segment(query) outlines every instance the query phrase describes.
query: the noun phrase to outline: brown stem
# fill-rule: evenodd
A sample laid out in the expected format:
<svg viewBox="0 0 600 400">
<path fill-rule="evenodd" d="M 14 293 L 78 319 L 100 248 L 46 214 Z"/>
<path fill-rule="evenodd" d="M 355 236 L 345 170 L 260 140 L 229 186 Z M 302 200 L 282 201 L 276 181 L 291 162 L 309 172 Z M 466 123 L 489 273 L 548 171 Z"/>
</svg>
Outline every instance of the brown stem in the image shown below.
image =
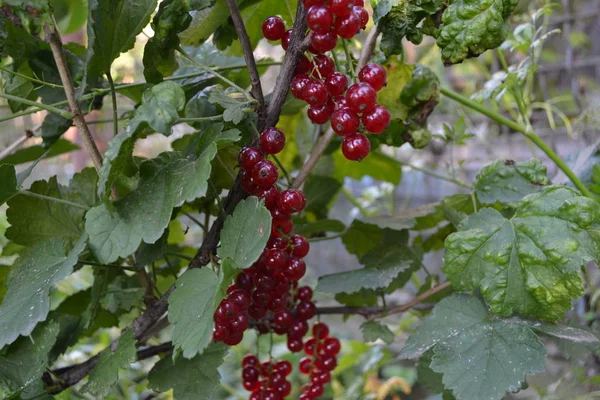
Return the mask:
<svg viewBox="0 0 600 400">
<path fill-rule="evenodd" d="M 265 102 L 259 74 L 257 68 L 256 62 L 253 53 L 253 49 L 237 4 L 235 0 L 227 0 L 227 3 L 233 23 L 240 41 L 246 63 L 249 73 L 252 87 L 251 94 L 257 100 L 259 104 L 258 110 L 259 120 L 264 119 Z"/>
<path fill-rule="evenodd" d="M 75 90 L 71 74 L 61 41 L 60 35 L 56 28 L 55 23 L 52 27 L 47 24 L 44 27 L 46 37 L 46 41 L 49 43 L 64 89 L 73 117 L 74 122 L 77 127 L 87 151 L 97 171 L 100 171 L 102 164 L 102 156 L 97 147 L 84 118 L 83 114 L 75 97 Z"/>
</svg>

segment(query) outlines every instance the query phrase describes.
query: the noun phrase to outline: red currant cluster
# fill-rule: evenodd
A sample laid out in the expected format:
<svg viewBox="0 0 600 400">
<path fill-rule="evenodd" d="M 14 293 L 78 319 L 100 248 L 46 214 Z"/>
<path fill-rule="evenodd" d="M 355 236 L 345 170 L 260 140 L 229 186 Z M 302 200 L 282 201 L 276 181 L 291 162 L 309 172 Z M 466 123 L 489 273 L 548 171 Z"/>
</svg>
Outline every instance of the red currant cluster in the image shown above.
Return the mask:
<svg viewBox="0 0 600 400">
<path fill-rule="evenodd" d="M 358 81 L 348 88 L 349 80 L 344 74 L 335 70 L 335 62 L 323 52 L 334 50 L 339 36 L 345 39 L 353 38 L 367 24 L 369 16 L 363 5 L 363 0 L 303 0 L 304 6 L 308 9 L 306 18 L 308 27 L 312 31 L 311 44 L 308 51 L 312 61 L 305 54 L 300 59 L 291 84 L 291 91 L 294 96 L 309 103 L 308 117 L 316 124 L 324 124 L 330 121 L 333 130 L 339 135 L 344 137 L 342 144 L 342 151 L 346 159 L 360 161 L 370 153 L 370 142 L 362 132 L 366 131 L 375 134 L 381 134 L 390 123 L 391 115 L 385 107 L 377 104 L 377 92 L 386 85 L 386 70 L 378 64 L 368 64 L 359 71 Z M 282 47 L 287 50 L 292 31 L 285 28 L 284 20 L 277 16 L 272 16 L 265 20 L 262 27 L 264 37 L 270 40 L 281 40 Z"/>
<path fill-rule="evenodd" d="M 290 362 L 285 360 L 281 360 L 276 362 L 270 361 L 266 361 L 261 364 L 257 356 L 250 354 L 245 356 L 242 362 L 242 375 L 244 388 L 252 393 L 249 400 L 279 400 L 284 398 L 291 393 L 291 384 L 286 378 L 292 371 L 292 366 Z"/>
<path fill-rule="evenodd" d="M 307 356 L 302 358 L 299 363 L 299 369 L 302 374 L 309 375 L 310 383 L 304 386 L 301 394 L 298 400 L 310 400 L 315 399 L 322 395 L 324 391 L 324 385 L 331 381 L 330 373 L 337 367 L 337 361 L 336 356 L 339 354 L 341 347 L 339 340 L 334 337 L 329 337 L 329 329 L 327 325 L 323 323 L 317 322 L 312 326 L 312 337 L 306 340 L 304 344 L 304 351 Z"/>
</svg>

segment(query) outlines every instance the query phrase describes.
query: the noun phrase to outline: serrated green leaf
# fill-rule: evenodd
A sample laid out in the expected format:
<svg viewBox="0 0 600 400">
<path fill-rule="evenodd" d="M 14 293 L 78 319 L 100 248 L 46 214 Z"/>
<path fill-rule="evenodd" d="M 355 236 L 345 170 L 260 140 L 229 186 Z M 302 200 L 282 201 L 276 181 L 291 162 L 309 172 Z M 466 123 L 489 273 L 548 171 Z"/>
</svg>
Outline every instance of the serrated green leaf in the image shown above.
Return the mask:
<svg viewBox="0 0 600 400">
<path fill-rule="evenodd" d="M 376 247 L 380 242 L 383 235 L 382 229 L 375 225 L 365 223 L 359 220 L 354 220 L 349 228 L 342 236 L 342 240 L 348 252 L 357 256 L 361 257 L 368 252 Z"/>
<path fill-rule="evenodd" d="M 232 122 L 237 125 L 245 118 L 245 110 L 248 106 L 248 104 L 228 95 L 221 86 L 216 86 L 210 92 L 208 100 L 211 104 L 218 104 L 224 109 L 223 120 L 227 122 Z"/>
<path fill-rule="evenodd" d="M 111 351 L 110 345 L 101 355 L 97 365 L 91 371 L 89 375 L 88 382 L 82 389 L 83 392 L 90 393 L 97 398 L 104 398 L 109 394 L 111 389 L 116 383 L 118 379 L 118 370 L 128 368 L 130 364 L 137 359 L 137 350 L 135 346 L 136 341 L 133 335 L 133 330 L 129 330 L 122 334 L 118 341 L 115 351 Z"/>
<path fill-rule="evenodd" d="M 363 323 L 360 328 L 361 328 L 365 342 L 373 342 L 379 339 L 383 340 L 388 345 L 394 342 L 395 336 L 393 332 L 389 328 L 378 321 L 371 320 Z"/>
<path fill-rule="evenodd" d="M 33 245 L 51 238 L 61 238 L 72 243 L 78 240 L 83 231 L 83 221 L 85 210 L 75 207 L 39 198 L 19 194 L 8 201 L 7 217 L 11 224 L 6 233 L 7 238 L 18 244 L 26 246 Z M 29 190 L 34 193 L 66 200 L 86 206 L 92 206 L 96 204 L 95 187 L 97 176 L 96 172 L 90 167 L 74 175 L 68 187 L 58 184 L 55 176 L 48 181 L 38 181 L 33 183 Z"/>
<path fill-rule="evenodd" d="M 535 334 L 527 327 L 502 319 L 495 319 L 490 315 L 481 301 L 472 296 L 464 294 L 456 294 L 443 300 L 435 307 L 431 316 L 423 321 L 416 331 L 407 341 L 401 352 L 401 358 L 417 358 L 433 347 L 434 354 L 431 365 L 431 370 L 443 374 L 444 388 L 451 389 L 456 397 L 462 400 L 501 400 L 507 391 L 516 392 L 520 390 L 526 374 L 541 372 L 545 369 L 545 350 Z"/>
<path fill-rule="evenodd" d="M 442 374 L 433 371 L 430 366 L 434 352 L 430 349 L 423 354 L 419 359 L 417 365 L 417 370 L 418 382 L 423 385 L 430 390 L 435 393 L 442 393 L 444 390 L 444 386 L 442 380 Z"/>
<path fill-rule="evenodd" d="M 497 202 L 506 203 L 511 203 L 520 201 L 526 195 L 537 192 L 545 185 L 549 183 L 546 173 L 546 167 L 538 160 L 532 159 L 532 160 L 521 162 L 515 162 L 511 160 L 499 160 L 492 163 L 481 169 L 476 178 L 474 186 L 478 201 L 483 204 L 492 204 Z"/>
<path fill-rule="evenodd" d="M 342 187 L 342 182 L 331 177 L 316 175 L 311 175 L 307 180 L 304 186 L 304 193 L 307 200 L 305 211 L 313 214 L 318 218 L 326 218 L 334 198 Z"/>
<path fill-rule="evenodd" d="M 442 53 L 442 59 L 446 65 L 462 62 L 466 58 L 475 57 L 487 50 L 500 46 L 507 36 L 510 30 L 508 19 L 519 0 L 452 0 L 442 15 L 442 23 L 437 39 L 437 44 L 440 48 Z"/>
<path fill-rule="evenodd" d="M 571 299 L 583 295 L 583 283 L 579 274 L 581 266 L 600 257 L 600 204 L 593 200 L 582 196 L 576 190 L 559 186 L 548 186 L 540 192 L 526 196 L 520 204 L 512 218 L 508 219 L 494 209 L 485 208 L 465 219 L 459 227 L 459 231 L 446 238 L 446 252 L 442 269 L 456 290 L 472 290 L 479 289 L 495 314 L 506 316 L 517 313 L 550 321 L 559 320 L 571 306 Z"/>
<path fill-rule="evenodd" d="M 80 149 L 79 146 L 65 139 L 59 139 L 47 149 L 40 145 L 29 146 L 16 151 L 12 154 L 8 155 L 0 160 L 0 164 L 21 164 L 34 161 L 45 155 L 45 159 L 51 158 L 56 156 L 74 151 Z"/>
<path fill-rule="evenodd" d="M 103 308 L 114 314 L 117 314 L 119 310 L 128 311 L 137 304 L 140 304 L 145 294 L 144 288 L 140 287 L 138 277 L 127 277 L 122 275 L 117 277 L 109 283 L 103 296 L 100 301 Z"/>
<path fill-rule="evenodd" d="M 213 34 L 216 29 L 226 21 L 230 14 L 229 9 L 225 0 L 217 0 L 213 6 L 193 13 L 192 20 L 188 28 L 179 34 L 179 37 L 183 45 L 192 46 L 198 46 L 202 44 Z"/>
<path fill-rule="evenodd" d="M 154 243 L 162 236 L 164 229 L 168 226 L 173 208 L 205 195 L 207 188 L 207 180 L 210 175 L 210 162 L 216 153 L 216 147 L 213 143 L 197 160 L 191 160 L 178 152 L 167 152 L 160 154 L 157 158 L 145 161 L 140 165 L 140 179 L 137 189 L 114 203 L 115 210 L 111 211 L 105 204 L 93 208 L 86 213 L 85 229 L 89 236 L 89 248 L 100 262 L 109 263 L 133 253 L 143 241 L 147 243 Z"/>
<path fill-rule="evenodd" d="M 162 133 L 168 136 L 171 132 L 171 127 L 179 117 L 179 112 L 185 107 L 185 94 L 182 88 L 174 82 L 168 81 L 154 86 L 144 91 L 142 103 L 136 110 L 133 118 L 128 124 L 126 131 L 113 138 L 110 142 L 99 174 L 98 195 L 105 200 L 110 193 L 110 188 L 119 175 L 132 176 L 138 171 L 131 157 L 136 139 L 141 138 L 154 131 Z"/>
<path fill-rule="evenodd" d="M 49 366 L 49 354 L 57 339 L 59 332 L 59 324 L 55 322 L 41 324 L 31 333 L 31 337 L 22 337 L 9 347 L 6 352 L 0 356 L 0 382 L 6 383 L 13 392 L 17 392 L 21 391 L 21 398 L 27 399 L 32 398 L 37 398 L 45 393 L 44 389 L 44 385 L 41 379 L 43 373 Z"/>
<path fill-rule="evenodd" d="M 171 357 L 165 357 L 158 362 L 151 371 L 148 376 L 149 382 L 149 387 L 158 392 L 163 392 L 173 389 L 173 396 L 175 400 L 210 400 L 214 399 L 215 393 L 219 387 L 221 377 L 218 371 L 218 367 L 223 363 L 223 359 L 229 348 L 222 343 L 211 343 L 204 353 L 196 356 L 192 359 L 188 359 L 179 357 L 175 362 Z"/>
<path fill-rule="evenodd" d="M 0 205 L 4 204 L 7 201 L 18 193 L 17 181 L 16 172 L 14 166 L 8 164 L 0 165 Z"/>
<path fill-rule="evenodd" d="M 73 247 L 58 238 L 48 239 L 26 250 L 20 257 L 12 268 L 9 278 L 8 290 L 0 307 L 0 348 L 15 341 L 19 335 L 28 335 L 33 331 L 37 323 L 45 320 L 50 308 L 49 290 L 57 283 L 71 273 L 79 255 L 85 247 L 86 236 L 82 235 Z"/>
<path fill-rule="evenodd" d="M 394 280 L 399 275 L 411 267 L 411 262 L 407 261 L 403 261 L 396 265 L 381 268 L 375 267 L 369 267 L 338 273 L 324 275 L 319 278 L 316 290 L 327 293 L 354 293 L 364 289 L 380 289 L 388 287 Z"/>
<path fill-rule="evenodd" d="M 219 279 L 215 273 L 208 268 L 188 270 L 178 278 L 174 291 L 169 297 L 169 310 L 168 317 L 173 326 L 173 334 L 174 354 L 182 353 L 183 357 L 190 359 L 202 354 L 212 340 L 213 320 L 213 314 L 218 304 L 221 299 L 216 296 L 219 289 Z"/>
<path fill-rule="evenodd" d="M 475 211 L 474 199 L 470 195 L 464 194 L 455 194 L 457 195 L 448 196 L 443 199 L 440 208 L 446 219 L 451 222 L 454 227 L 458 227 L 462 221 Z"/>
<path fill-rule="evenodd" d="M 224 223 L 221 235 L 221 245 L 217 252 L 221 259 L 230 258 L 234 261 L 238 268 L 247 268 L 258 259 L 265 247 L 271 232 L 271 217 L 270 213 L 259 199 L 252 196 L 245 200 L 242 200 L 236 207 L 232 215 L 227 217 Z"/>
<path fill-rule="evenodd" d="M 408 108 L 408 116 L 413 118 L 417 121 L 419 125 L 424 126 L 427 118 L 439 101 L 440 95 L 440 81 L 436 74 L 427 67 L 417 63 L 411 74 L 411 79 L 402 89 L 400 96 L 400 102 Z"/>
<path fill-rule="evenodd" d="M 49 113 L 44 119 L 40 128 L 41 134 L 43 141 L 43 145 L 46 147 L 53 145 L 72 125 L 72 120 L 63 117 L 53 113 Z"/>
</svg>

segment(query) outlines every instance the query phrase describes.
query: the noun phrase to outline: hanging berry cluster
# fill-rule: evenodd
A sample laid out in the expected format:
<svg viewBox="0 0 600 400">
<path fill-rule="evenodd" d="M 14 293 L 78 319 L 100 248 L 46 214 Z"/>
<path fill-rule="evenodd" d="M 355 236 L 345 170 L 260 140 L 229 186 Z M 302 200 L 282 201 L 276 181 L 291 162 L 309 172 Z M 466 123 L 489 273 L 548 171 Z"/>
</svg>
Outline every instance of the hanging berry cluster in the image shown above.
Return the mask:
<svg viewBox="0 0 600 400">
<path fill-rule="evenodd" d="M 303 357 L 299 363 L 299 371 L 303 374 L 309 375 L 310 382 L 303 387 L 299 400 L 310 400 L 315 399 L 322 395 L 324 391 L 324 385 L 330 382 L 331 378 L 330 373 L 337 367 L 337 361 L 336 357 L 339 353 L 341 348 L 340 342 L 337 338 L 329 336 L 329 329 L 327 325 L 318 321 L 312 328 L 312 337 L 307 339 L 304 345 L 304 351 L 307 356 Z"/>
<path fill-rule="evenodd" d="M 283 360 L 275 362 L 271 360 L 261 363 L 256 355 L 249 354 L 244 357 L 242 364 L 242 375 L 244 388 L 252 393 L 249 400 L 274 400 L 283 399 L 291 393 L 291 383 L 286 379 L 292 371 L 292 366 L 289 361 Z"/>
<path fill-rule="evenodd" d="M 377 92 L 386 85 L 386 71 L 381 65 L 369 63 L 359 71 L 358 80 L 349 87 L 349 80 L 347 76 L 335 70 L 335 63 L 330 57 L 323 54 L 336 48 L 338 36 L 344 39 L 350 39 L 366 26 L 369 16 L 363 5 L 363 0 L 302 0 L 307 10 L 307 24 L 312 33 L 308 54 L 301 57 L 291 84 L 291 91 L 293 96 L 309 103 L 308 117 L 316 124 L 324 124 L 330 121 L 332 129 L 343 138 L 341 151 L 348 160 L 360 161 L 370 153 L 370 142 L 362 132 L 381 134 L 390 123 L 391 115 L 385 107 L 377 104 Z M 265 20 L 262 27 L 264 37 L 270 40 L 281 40 L 282 47 L 287 50 L 292 30 L 286 30 L 284 22 L 279 16 L 272 16 Z"/>
</svg>

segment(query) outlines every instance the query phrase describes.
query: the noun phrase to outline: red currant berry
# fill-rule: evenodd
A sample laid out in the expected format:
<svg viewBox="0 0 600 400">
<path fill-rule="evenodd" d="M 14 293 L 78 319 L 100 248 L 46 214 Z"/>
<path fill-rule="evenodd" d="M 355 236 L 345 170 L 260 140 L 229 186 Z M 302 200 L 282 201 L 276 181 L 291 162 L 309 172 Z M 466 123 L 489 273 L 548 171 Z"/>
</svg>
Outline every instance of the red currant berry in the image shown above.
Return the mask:
<svg viewBox="0 0 600 400">
<path fill-rule="evenodd" d="M 318 370 L 325 371 L 330 371 L 334 370 L 337 365 L 337 361 L 335 357 L 336 356 L 328 355 L 323 355 L 315 361 L 315 366 L 320 369 Z"/>
<path fill-rule="evenodd" d="M 292 366 L 290 362 L 286 360 L 279 360 L 275 365 L 275 369 L 281 373 L 285 376 L 289 376 L 291 374 L 292 370 Z"/>
<path fill-rule="evenodd" d="M 364 7 L 364 0 L 354 0 L 354 5 L 360 7 Z"/>
<path fill-rule="evenodd" d="M 217 324 L 226 325 L 232 322 L 240 313 L 240 309 L 232 302 L 225 299 L 219 304 L 216 310 L 214 316 L 214 320 Z"/>
<path fill-rule="evenodd" d="M 294 72 L 294 76 L 300 75 L 303 74 L 307 74 L 311 69 L 311 63 L 305 55 L 301 55 L 301 56 L 296 67 Z"/>
<path fill-rule="evenodd" d="M 243 381 L 243 386 L 246 390 L 251 391 L 251 392 L 260 388 L 260 383 L 257 379 L 257 381 Z"/>
<path fill-rule="evenodd" d="M 270 292 L 266 291 L 258 290 L 258 289 L 253 292 L 251 296 L 252 300 L 252 306 L 255 306 L 266 310 L 267 307 L 272 299 L 272 296 Z M 251 310 L 251 308 L 249 308 L 249 313 Z"/>
<path fill-rule="evenodd" d="M 341 347 L 340 341 L 336 338 L 330 337 L 326 339 L 325 340 L 323 346 L 323 350 L 325 354 L 333 356 L 334 356 L 340 353 Z"/>
<path fill-rule="evenodd" d="M 288 336 L 287 345 L 288 349 L 293 353 L 295 353 L 301 351 L 303 347 L 302 341 L 301 339 L 297 339 L 289 338 Z"/>
<path fill-rule="evenodd" d="M 323 385 L 317 384 L 311 384 L 309 394 L 311 396 L 315 399 L 323 395 L 324 391 L 324 389 Z"/>
<path fill-rule="evenodd" d="M 285 310 L 285 309 L 287 305 L 287 298 L 283 297 L 273 297 L 271 301 L 268 306 L 268 310 L 274 312 L 279 312 Z"/>
<path fill-rule="evenodd" d="M 248 292 L 252 290 L 254 286 L 252 278 L 250 276 L 243 272 L 242 272 L 237 276 L 236 281 L 236 283 L 235 283 L 238 288 Z"/>
<path fill-rule="evenodd" d="M 345 92 L 347 87 L 348 81 L 347 77 L 343 74 L 339 72 L 334 72 L 328 76 L 325 82 L 327 88 L 331 96 L 337 96 L 341 95 Z"/>
<path fill-rule="evenodd" d="M 377 91 L 384 87 L 386 84 L 387 78 L 387 74 L 385 70 L 381 65 L 373 63 L 369 63 L 362 68 L 359 72 L 359 80 L 370 85 Z"/>
<path fill-rule="evenodd" d="M 304 357 L 300 360 L 299 365 L 299 371 L 303 374 L 309 375 L 312 370 L 312 360 L 308 357 Z"/>
<path fill-rule="evenodd" d="M 290 238 L 290 244 L 292 247 L 292 255 L 296 257 L 303 258 L 308 254 L 310 247 L 309 243 L 306 238 L 300 235 L 296 234 Z"/>
<path fill-rule="evenodd" d="M 324 79 L 328 77 L 335 72 L 335 65 L 332 59 L 325 55 L 320 54 L 315 57 L 312 62 L 313 77 L 320 79 Z"/>
<path fill-rule="evenodd" d="M 293 228 L 293 224 L 290 218 L 288 217 L 289 218 L 273 219 L 272 224 L 271 233 L 275 235 L 285 235 L 289 234 L 292 230 Z"/>
<path fill-rule="evenodd" d="M 278 207 L 283 213 L 290 214 L 300 212 L 303 210 L 306 204 L 306 198 L 301 190 L 293 189 L 287 189 L 280 193 L 278 199 Z"/>
<path fill-rule="evenodd" d="M 301 320 L 308 320 L 312 318 L 316 315 L 316 308 L 313 302 L 301 302 L 297 305 L 296 310 L 297 318 Z"/>
<path fill-rule="evenodd" d="M 255 366 L 250 365 L 245 367 L 242 370 L 242 379 L 245 381 L 249 381 L 253 382 L 258 381 L 259 377 L 260 377 L 260 373 L 259 369 Z"/>
<path fill-rule="evenodd" d="M 334 99 L 335 105 L 336 105 L 335 109 L 349 108 L 348 105 L 347 101 L 345 96 L 336 96 Z"/>
<path fill-rule="evenodd" d="M 340 17 L 344 17 L 350 15 L 352 11 L 352 8 L 355 4 L 354 0 L 331 0 L 330 4 L 331 10 L 334 14 Z"/>
<path fill-rule="evenodd" d="M 331 378 L 331 376 L 329 372 L 322 372 L 314 376 L 316 376 L 317 383 L 324 385 L 325 384 L 330 382 Z"/>
<path fill-rule="evenodd" d="M 288 247 L 289 243 L 289 241 L 285 238 L 280 237 L 276 236 L 271 236 L 267 244 L 267 247 L 275 249 L 284 250 Z"/>
<path fill-rule="evenodd" d="M 232 332 L 242 332 L 242 333 L 248 328 L 249 324 L 249 322 L 248 317 L 246 313 L 241 313 L 231 323 L 230 326 Z"/>
<path fill-rule="evenodd" d="M 237 332 L 237 331 L 231 333 L 228 338 L 224 340 L 224 343 L 229 346 L 234 346 L 238 344 L 242 341 L 243 337 L 243 332 Z"/>
<path fill-rule="evenodd" d="M 312 356 L 315 354 L 316 346 L 317 346 L 316 339 L 314 338 L 310 338 L 305 342 L 304 346 L 304 350 L 307 355 Z"/>
<path fill-rule="evenodd" d="M 259 142 L 262 149 L 266 154 L 277 154 L 284 148 L 285 144 L 285 137 L 284 133 L 280 130 L 274 127 L 271 127 L 264 130 L 261 134 L 259 138 Z"/>
<path fill-rule="evenodd" d="M 329 8 L 325 6 L 321 5 L 314 5 L 308 9 L 306 17 L 307 24 L 309 29 L 316 32 L 327 32 L 330 28 L 333 22 L 333 15 Z"/>
<path fill-rule="evenodd" d="M 287 31 L 286 31 L 282 37 L 281 40 L 281 45 L 283 49 L 287 51 L 288 47 L 289 47 L 289 43 L 291 39 L 292 31 L 292 29 L 291 29 Z"/>
<path fill-rule="evenodd" d="M 248 313 L 250 317 L 257 320 L 261 319 L 265 317 L 267 312 L 266 308 L 261 307 L 256 305 L 251 305 L 248 310 Z"/>
<path fill-rule="evenodd" d="M 269 328 L 264 322 L 259 322 L 254 325 L 259 334 L 264 334 L 268 333 L 270 329 Z"/>
<path fill-rule="evenodd" d="M 239 163 L 242 169 L 246 171 L 250 172 L 256 164 L 260 161 L 264 159 L 263 153 L 259 149 L 255 147 L 243 147 L 238 156 Z"/>
<path fill-rule="evenodd" d="M 263 400 L 281 400 L 281 397 L 277 391 L 271 388 L 268 388 L 264 393 L 262 399 Z"/>
<path fill-rule="evenodd" d="M 370 111 L 376 104 L 377 98 L 377 94 L 374 88 L 370 85 L 364 82 L 360 82 L 351 86 L 346 93 L 346 98 L 349 108 L 358 114 Z"/>
<path fill-rule="evenodd" d="M 270 248 L 265 253 L 265 265 L 270 268 L 271 271 L 280 271 L 284 269 L 288 263 L 288 256 L 286 252 L 282 250 L 274 248 Z"/>
<path fill-rule="evenodd" d="M 273 16 L 266 18 L 262 25 L 262 32 L 264 37 L 269 40 L 278 40 L 282 39 L 282 38 L 285 33 L 285 24 L 282 18 L 276 16 Z"/>
<path fill-rule="evenodd" d="M 280 311 L 274 315 L 274 322 L 282 326 L 289 327 L 290 325 L 294 320 L 293 316 L 290 312 L 286 311 Z"/>
<path fill-rule="evenodd" d="M 230 332 L 228 327 L 224 325 L 216 324 L 214 328 L 213 329 L 213 336 L 212 336 L 214 341 L 222 341 L 226 340 L 229 336 Z"/>
<path fill-rule="evenodd" d="M 256 196 L 259 198 L 264 200 L 265 206 L 268 210 L 270 210 L 276 207 L 279 192 L 275 186 L 271 186 L 270 188 L 261 190 L 257 192 Z"/>
<path fill-rule="evenodd" d="M 254 282 L 256 289 L 254 293 L 258 292 L 256 291 L 269 292 L 274 288 L 275 284 L 276 283 L 274 278 L 270 275 L 258 275 L 254 277 Z"/>
<path fill-rule="evenodd" d="M 236 289 L 230 293 L 227 297 L 230 301 L 234 303 L 237 307 L 244 311 L 247 310 L 250 305 L 251 300 L 249 292 L 241 289 Z"/>
<path fill-rule="evenodd" d="M 276 166 L 270 161 L 266 160 L 262 160 L 257 163 L 252 170 L 252 180 L 258 187 L 263 188 L 268 188 L 274 185 L 278 178 L 278 171 Z"/>
<path fill-rule="evenodd" d="M 359 16 L 353 13 L 346 16 L 337 18 L 334 23 L 334 29 L 338 36 L 347 39 L 354 37 L 361 28 L 361 21 Z"/>
<path fill-rule="evenodd" d="M 312 47 L 317 53 L 322 53 L 333 50 L 336 45 L 338 40 L 337 35 L 334 31 L 327 31 L 329 32 L 321 33 L 316 32 L 312 34 L 311 43 Z"/>
<path fill-rule="evenodd" d="M 288 264 L 284 270 L 283 269 L 283 274 L 286 278 L 290 280 L 297 281 L 301 279 L 304 275 L 306 271 L 306 266 L 305 262 L 301 259 L 296 257 L 290 257 Z"/>
<path fill-rule="evenodd" d="M 339 135 L 344 136 L 355 133 L 360 125 L 360 119 L 357 114 L 348 108 L 342 108 L 333 112 L 331 116 L 331 126 L 334 131 Z"/>
<path fill-rule="evenodd" d="M 278 391 L 281 397 L 283 398 L 287 397 L 291 393 L 292 387 L 290 382 L 286 380 L 284 380 L 277 388 Z"/>
<path fill-rule="evenodd" d="M 359 6 L 354 6 L 352 10 L 352 13 L 358 16 L 360 20 L 360 27 L 361 29 L 365 29 L 367 24 L 369 20 L 369 15 L 368 13 L 363 7 Z"/>
<path fill-rule="evenodd" d="M 324 323 L 318 322 L 313 325 L 312 329 L 312 333 L 314 337 L 320 340 L 323 339 L 327 338 L 329 334 L 329 329 L 327 325 Z"/>
<path fill-rule="evenodd" d="M 311 288 L 307 286 L 303 286 L 298 288 L 296 295 L 297 299 L 303 302 L 308 302 L 312 300 L 313 292 Z"/>
<path fill-rule="evenodd" d="M 291 91 L 294 97 L 298 99 L 304 100 L 304 91 L 307 84 L 312 80 L 308 76 L 304 74 L 299 74 L 301 75 L 296 75 L 293 79 L 291 83 Z"/>
<path fill-rule="evenodd" d="M 289 286 L 288 282 L 286 278 L 280 275 L 277 275 L 277 282 L 276 286 L 273 290 L 273 292 L 274 296 L 278 296 L 281 297 L 285 296 L 287 302 L 288 299 L 286 295 L 289 295 Z"/>
<path fill-rule="evenodd" d="M 258 193 L 257 192 L 261 190 L 259 188 L 253 180 L 250 172 L 242 171 L 241 184 L 242 188 L 247 192 L 250 194 Z"/>
<path fill-rule="evenodd" d="M 364 126 L 366 130 L 374 134 L 379 134 L 383 132 L 388 126 L 392 117 L 386 107 L 380 105 L 376 105 L 373 109 L 366 113 L 364 113 L 361 119 Z"/>
<path fill-rule="evenodd" d="M 360 161 L 368 155 L 370 151 L 370 143 L 366 136 L 362 134 L 356 134 L 350 135 L 345 137 L 342 143 L 342 152 L 345 157 L 349 160 L 354 161 Z"/>
<path fill-rule="evenodd" d="M 257 366 L 261 363 L 260 362 L 257 356 L 253 354 L 248 354 L 243 357 L 242 364 L 243 367 L 250 366 Z"/>
<path fill-rule="evenodd" d="M 308 331 L 308 326 L 306 322 L 298 320 L 293 322 L 290 326 L 288 330 L 288 337 L 290 338 L 294 338 L 301 339 Z"/>
<path fill-rule="evenodd" d="M 306 102 L 312 106 L 318 107 L 326 104 L 329 96 L 327 89 L 324 83 L 319 81 L 313 80 L 305 86 L 303 95 Z"/>
<path fill-rule="evenodd" d="M 310 107 L 307 113 L 308 116 L 311 121 L 316 124 L 325 124 L 329 120 L 331 113 L 329 104 L 326 104 L 320 107 Z"/>
</svg>

